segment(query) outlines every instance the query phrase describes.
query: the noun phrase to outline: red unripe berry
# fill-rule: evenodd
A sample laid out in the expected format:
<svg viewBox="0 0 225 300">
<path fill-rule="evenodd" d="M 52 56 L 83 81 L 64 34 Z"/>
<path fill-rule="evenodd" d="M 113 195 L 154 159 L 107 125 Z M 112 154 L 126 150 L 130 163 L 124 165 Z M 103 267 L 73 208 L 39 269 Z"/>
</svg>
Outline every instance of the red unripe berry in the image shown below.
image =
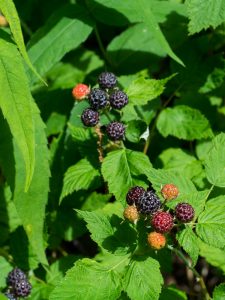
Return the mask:
<svg viewBox="0 0 225 300">
<path fill-rule="evenodd" d="M 136 223 L 139 218 L 139 214 L 136 207 L 134 206 L 129 206 L 127 207 L 126 207 L 123 214 L 125 219 L 129 220 L 131 222 Z"/>
<path fill-rule="evenodd" d="M 154 214 L 152 218 L 151 223 L 154 228 L 157 232 L 165 233 L 170 231 L 172 228 L 174 224 L 173 222 L 173 218 L 171 214 L 167 212 L 158 212 Z"/>
<path fill-rule="evenodd" d="M 148 243 L 150 246 L 152 248 L 156 250 L 160 250 L 161 248 L 165 247 L 166 243 L 166 239 L 164 235 L 160 233 L 156 232 L 152 232 L 148 234 L 148 238 L 147 239 Z"/>
<path fill-rule="evenodd" d="M 161 193 L 164 199 L 166 200 L 170 200 L 174 199 L 179 195 L 179 191 L 177 186 L 173 184 L 166 184 L 162 187 L 161 192 Z"/>
<path fill-rule="evenodd" d="M 77 100 L 78 100 L 78 101 L 83 99 L 87 97 L 87 96 L 90 92 L 90 88 L 87 85 L 79 83 L 80 84 L 78 84 L 73 88 L 72 93 L 73 97 Z"/>
</svg>

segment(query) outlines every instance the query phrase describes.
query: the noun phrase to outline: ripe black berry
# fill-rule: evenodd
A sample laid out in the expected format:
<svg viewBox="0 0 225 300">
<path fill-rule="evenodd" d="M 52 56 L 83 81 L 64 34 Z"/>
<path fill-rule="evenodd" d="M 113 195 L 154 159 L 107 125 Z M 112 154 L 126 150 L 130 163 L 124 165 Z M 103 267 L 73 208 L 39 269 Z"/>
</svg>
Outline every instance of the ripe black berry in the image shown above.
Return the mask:
<svg viewBox="0 0 225 300">
<path fill-rule="evenodd" d="M 122 91 L 118 90 L 116 91 L 115 91 L 110 95 L 110 99 L 109 100 L 112 107 L 116 109 L 120 109 L 124 107 L 128 102 L 128 98 L 127 94 Z"/>
<path fill-rule="evenodd" d="M 111 88 L 115 87 L 117 83 L 117 79 L 115 75 L 113 73 L 109 72 L 104 72 L 100 74 L 98 80 L 99 86 L 104 89 L 107 88 Z"/>
<path fill-rule="evenodd" d="M 126 196 L 126 201 L 128 205 L 131 205 L 136 204 L 141 195 L 145 192 L 144 188 L 139 186 L 135 186 L 135 187 L 130 188 Z"/>
<path fill-rule="evenodd" d="M 88 96 L 89 102 L 91 107 L 96 110 L 106 107 L 107 103 L 107 95 L 105 91 L 98 88 L 93 88 L 89 94 Z"/>
<path fill-rule="evenodd" d="M 156 212 L 158 213 L 154 214 L 151 223 L 152 225 L 157 232 L 165 233 L 170 231 L 172 228 L 174 223 L 173 222 L 173 218 L 171 214 L 167 212 Z"/>
<path fill-rule="evenodd" d="M 13 300 L 17 300 L 14 295 L 8 292 L 7 291 L 4 295 L 8 298 L 6 299 Z"/>
<path fill-rule="evenodd" d="M 13 289 L 16 296 L 21 297 L 26 297 L 30 294 L 32 286 L 31 285 L 27 280 L 22 280 L 18 281 L 14 286 Z"/>
<path fill-rule="evenodd" d="M 140 212 L 144 214 L 152 214 L 157 211 L 160 207 L 161 206 L 161 202 L 159 198 L 157 197 L 153 191 L 146 191 L 148 192 L 144 192 L 137 202 L 137 204 L 136 204 L 139 211 Z"/>
<path fill-rule="evenodd" d="M 107 125 L 106 131 L 109 138 L 111 140 L 115 141 L 124 139 L 125 133 L 125 127 L 123 123 L 118 122 L 114 121 Z"/>
<path fill-rule="evenodd" d="M 88 108 L 84 110 L 81 116 L 81 119 L 84 125 L 88 127 L 92 127 L 96 125 L 99 121 L 99 114 L 98 112 Z"/>
<path fill-rule="evenodd" d="M 190 222 L 194 217 L 194 209 L 190 204 L 186 203 L 180 203 L 176 206 L 175 210 L 175 214 L 178 220 L 185 223 L 186 222 Z"/>
<path fill-rule="evenodd" d="M 10 286 L 15 286 L 16 283 L 22 281 L 20 280 L 25 280 L 27 279 L 26 275 L 23 271 L 18 268 L 14 268 L 11 272 L 9 272 L 7 279 L 7 284 Z"/>
</svg>

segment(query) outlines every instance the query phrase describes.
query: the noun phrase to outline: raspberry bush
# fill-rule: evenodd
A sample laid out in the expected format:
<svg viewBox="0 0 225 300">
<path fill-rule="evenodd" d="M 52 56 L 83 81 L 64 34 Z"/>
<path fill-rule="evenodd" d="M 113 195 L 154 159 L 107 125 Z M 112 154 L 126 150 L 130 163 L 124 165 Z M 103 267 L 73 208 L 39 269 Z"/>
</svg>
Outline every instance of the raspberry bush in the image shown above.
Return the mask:
<svg viewBox="0 0 225 300">
<path fill-rule="evenodd" d="M 224 0 L 129 0 L 125 1 L 107 0 L 61 0 L 38 1 L 0 0 L 0 147 L 0 299 L 61 300 L 163 300 L 167 299 L 184 300 L 221 300 L 225 298 L 224 276 L 225 272 L 225 154 L 225 117 Z"/>
</svg>

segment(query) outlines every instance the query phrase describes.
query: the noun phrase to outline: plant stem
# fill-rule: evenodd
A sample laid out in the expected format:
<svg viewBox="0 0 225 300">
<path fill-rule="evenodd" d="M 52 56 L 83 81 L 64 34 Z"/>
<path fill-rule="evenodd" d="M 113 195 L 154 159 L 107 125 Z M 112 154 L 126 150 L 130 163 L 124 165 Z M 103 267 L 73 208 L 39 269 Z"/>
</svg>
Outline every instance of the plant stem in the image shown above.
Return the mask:
<svg viewBox="0 0 225 300">
<path fill-rule="evenodd" d="M 98 30 L 97 25 L 95 25 L 94 28 L 94 30 L 96 37 L 99 47 L 99 49 L 100 49 L 105 60 L 108 64 L 112 66 L 112 64 L 108 56 L 103 44 Z"/>
<path fill-rule="evenodd" d="M 102 145 L 103 133 L 101 131 L 100 126 L 96 126 L 95 129 L 95 131 L 98 137 L 97 145 L 98 145 L 97 149 L 99 156 L 99 162 L 102 163 L 103 161 L 104 156 L 103 155 L 103 149 Z"/>
<path fill-rule="evenodd" d="M 190 263 L 183 253 L 179 250 L 169 245 L 167 247 L 183 260 L 187 267 L 192 271 L 200 285 L 202 290 L 203 299 L 206 300 L 210 300 L 211 298 L 208 292 L 203 278 L 197 271 Z"/>
</svg>

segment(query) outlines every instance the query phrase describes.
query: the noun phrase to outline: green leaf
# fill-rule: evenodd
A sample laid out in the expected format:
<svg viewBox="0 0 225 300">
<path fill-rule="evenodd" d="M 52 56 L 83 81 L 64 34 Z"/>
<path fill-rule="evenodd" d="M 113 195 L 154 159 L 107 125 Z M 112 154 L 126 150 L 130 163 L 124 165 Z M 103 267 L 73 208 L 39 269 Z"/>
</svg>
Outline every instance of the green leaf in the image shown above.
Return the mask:
<svg viewBox="0 0 225 300">
<path fill-rule="evenodd" d="M 225 187 L 225 154 L 224 150 L 225 144 L 225 133 L 221 133 L 214 138 L 212 142 L 211 148 L 208 153 L 206 157 L 204 162 L 206 173 L 207 178 L 211 184 L 221 187 Z"/>
<path fill-rule="evenodd" d="M 225 300 L 225 283 L 223 283 L 221 284 L 214 289 L 213 294 L 213 300 Z"/>
<path fill-rule="evenodd" d="M 85 201 L 85 202 L 82 206 L 82 210 L 91 211 L 99 209 L 104 207 L 105 205 L 109 200 L 112 196 L 111 194 L 102 194 L 95 192 L 94 192 L 90 194 Z"/>
<path fill-rule="evenodd" d="M 125 255 L 131 252 L 135 249 L 136 245 L 136 233 L 128 222 L 121 222 L 124 220 L 118 216 L 114 213 L 107 214 L 102 211 L 96 211 L 90 212 L 77 210 L 79 215 L 84 219 L 87 224 L 87 227 L 91 234 L 91 238 L 100 246 L 104 248 L 104 249 L 117 255 Z M 120 207 L 121 212 L 123 207 Z"/>
<path fill-rule="evenodd" d="M 149 101 L 154 99 L 163 93 L 165 87 L 164 87 L 167 82 L 175 76 L 175 74 L 161 80 L 151 79 L 147 79 L 143 77 L 134 80 L 128 87 L 126 91 L 127 94 L 129 98 L 129 102 L 134 105 L 143 105 L 147 103 Z"/>
<path fill-rule="evenodd" d="M 93 300 L 94 298 L 100 300 L 114 300 L 118 299 L 122 289 L 120 279 L 118 274 L 113 270 L 108 269 L 100 264 L 92 260 L 86 258 L 77 262 L 73 268 L 68 271 L 65 277 L 57 287 L 53 291 L 50 296 L 49 300 L 62 300 L 60 299 L 69 300 Z"/>
<path fill-rule="evenodd" d="M 69 168 L 66 172 L 64 176 L 63 187 L 62 192 L 60 197 L 60 201 L 65 197 L 70 194 L 71 194 L 75 191 L 81 190 L 82 189 L 86 190 L 90 188 L 94 181 L 100 179 L 100 174 L 98 170 L 86 159 L 82 159 L 77 163 Z"/>
<path fill-rule="evenodd" d="M 189 33 L 192 34 L 199 32 L 204 29 L 206 29 L 205 30 L 211 26 L 215 28 L 225 21 L 225 1 L 223 0 L 206 0 L 208 1 L 200 0 L 186 0 L 186 1 L 188 16 L 190 20 L 188 28 L 189 29 Z"/>
<path fill-rule="evenodd" d="M 180 245 L 190 256 L 194 266 L 197 262 L 199 253 L 198 240 L 197 236 L 195 234 L 190 227 L 190 226 L 187 225 L 185 229 L 179 232 L 178 233 L 176 236 L 178 241 Z"/>
<path fill-rule="evenodd" d="M 186 294 L 182 291 L 171 285 L 172 286 L 170 286 L 163 288 L 162 292 L 161 292 L 159 300 L 187 300 L 187 298 Z"/>
<path fill-rule="evenodd" d="M 12 0 L 0 0 L 0 9 L 6 18 L 8 22 L 15 41 L 25 61 L 31 70 L 41 81 L 45 83 L 32 64 L 28 55 L 26 49 L 24 42 L 22 31 L 21 29 L 19 17 L 17 13 L 16 8 Z"/>
<path fill-rule="evenodd" d="M 130 142 L 137 143 L 140 141 L 141 136 L 146 130 L 146 126 L 145 122 L 138 120 L 134 120 L 127 123 L 126 132 L 126 137 Z"/>
<path fill-rule="evenodd" d="M 200 215 L 198 219 L 198 222 L 196 226 L 196 231 L 198 235 L 203 241 L 212 246 L 224 249 L 225 241 L 225 237 L 224 233 L 225 229 L 225 197 L 223 196 L 219 196 L 219 197 L 212 199 L 206 203 L 205 209 Z"/>
<path fill-rule="evenodd" d="M 39 112 L 33 101 L 32 108 L 32 113 L 35 125 L 35 154 L 36 160 L 33 177 L 28 192 L 24 192 L 23 187 L 25 179 L 25 174 L 23 169 L 21 153 L 19 152 L 16 144 L 14 142 L 14 154 L 16 167 L 16 172 L 14 196 L 13 198 L 17 211 L 32 247 L 40 262 L 44 264 L 47 264 L 45 253 L 45 246 L 43 238 L 43 233 L 45 218 L 45 207 L 48 199 L 49 185 L 49 179 L 50 173 L 48 160 L 49 156 L 45 131 L 45 126 L 42 120 L 41 120 Z"/>
<path fill-rule="evenodd" d="M 158 261 L 148 256 L 145 260 L 143 256 L 143 258 L 139 260 L 132 260 L 131 264 L 130 264 L 124 279 L 124 284 L 125 290 L 129 297 L 133 300 L 141 300 L 145 299 L 158 300 L 163 280 L 159 267 L 160 267 Z"/>
<path fill-rule="evenodd" d="M 25 190 L 27 191 L 31 182 L 34 170 L 35 160 L 35 151 L 34 128 L 34 123 L 31 106 L 33 100 L 32 100 L 21 57 L 18 52 L 16 46 L 3 40 L 0 40 L 0 50 L 1 54 L 0 61 L 0 86 L 1 90 L 0 99 L 0 106 L 5 117 L 9 125 L 12 134 L 22 154 L 22 159 L 25 163 L 26 171 L 26 175 Z"/>
<path fill-rule="evenodd" d="M 8 262 L 3 256 L 0 256 L 0 267 L 1 271 L 0 282 L 0 288 L 5 288 L 6 286 L 6 279 L 8 274 L 12 269 L 12 267 Z"/>
<path fill-rule="evenodd" d="M 76 4 L 72 5 L 67 5 L 55 12 L 43 28 L 40 29 L 32 38 L 28 47 L 28 53 L 31 61 L 41 75 L 45 75 L 50 69 L 56 63 L 61 60 L 64 55 L 71 50 L 74 49 L 87 39 L 92 30 L 92 20 L 91 20 L 87 10 L 83 7 Z M 31 72 L 28 72 L 30 76 L 31 84 L 35 83 L 36 79 Z"/>
<path fill-rule="evenodd" d="M 166 108 L 161 112 L 157 121 L 157 128 L 162 135 L 162 136 L 166 137 L 170 135 L 174 136 L 180 139 L 190 140 L 207 138 L 213 136 L 213 134 L 208 121 L 200 111 L 184 105 L 180 105 L 173 108 Z"/>
<path fill-rule="evenodd" d="M 143 174 L 145 174 L 151 166 L 151 164 L 147 156 L 140 152 L 122 149 L 110 152 L 103 161 L 102 168 L 102 173 L 104 178 L 108 183 L 109 192 L 115 195 L 116 199 L 124 203 L 126 194 L 129 188 L 137 184 L 140 184 L 145 187 L 147 186 L 143 180 Z"/>
</svg>

